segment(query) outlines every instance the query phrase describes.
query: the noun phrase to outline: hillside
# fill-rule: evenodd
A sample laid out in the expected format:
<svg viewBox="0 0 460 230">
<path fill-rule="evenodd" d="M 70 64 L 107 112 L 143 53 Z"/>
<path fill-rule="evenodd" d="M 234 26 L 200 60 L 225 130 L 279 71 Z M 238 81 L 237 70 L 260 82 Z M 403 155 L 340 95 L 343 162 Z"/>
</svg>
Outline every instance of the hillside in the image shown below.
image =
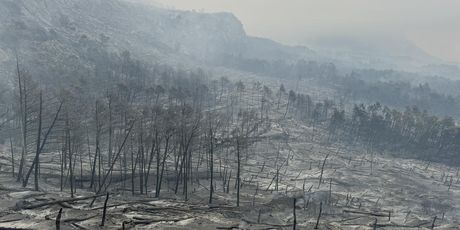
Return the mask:
<svg viewBox="0 0 460 230">
<path fill-rule="evenodd" d="M 167 9 L 139 0 L 0 0 L 0 229 L 338 229 L 456 229 L 460 224 L 460 125 L 460 81 L 455 79 L 456 69 L 427 54 L 409 42 L 364 39 L 360 42 L 345 39 L 320 41 L 327 50 L 284 45 L 268 39 L 249 36 L 240 21 L 230 13 L 208 13 Z M 450 76 L 433 76 L 440 72 Z"/>
<path fill-rule="evenodd" d="M 4 77 L 13 72 L 14 54 L 16 50 L 25 66 L 33 70 L 48 68 L 43 74 L 56 74 L 56 70 L 50 67 L 50 63 L 65 65 L 71 65 L 87 67 L 96 64 L 80 53 L 83 45 L 90 43 L 96 43 L 111 52 L 122 52 L 126 50 L 136 57 L 148 62 L 163 63 L 188 66 L 195 65 L 212 64 L 220 61 L 223 56 L 234 56 L 267 59 L 288 59 L 295 60 L 308 54 L 306 49 L 300 50 L 282 45 L 271 41 L 247 36 L 240 21 L 228 13 L 207 14 L 192 12 L 169 10 L 134 2 L 119 0 L 98 0 L 89 2 L 84 0 L 69 1 L 61 0 L 48 0 L 44 1 L 32 0 L 6 0 L 0 2 L 0 34 L 2 34 L 0 42 L 0 71 Z"/>
<path fill-rule="evenodd" d="M 194 143 L 191 172 L 187 187 L 176 178 L 179 172 L 174 166 L 181 153 L 174 148 L 169 150 L 163 138 L 159 139 L 160 150 L 169 153 L 165 161 L 144 171 L 148 177 L 151 171 L 151 180 L 143 179 L 141 171 L 131 171 L 134 161 L 133 152 L 125 151 L 120 159 L 126 159 L 125 163 L 116 164 L 111 179 L 104 227 L 100 227 L 104 204 L 105 194 L 101 194 L 91 203 L 98 186 L 90 187 L 92 160 L 97 154 L 92 131 L 89 151 L 75 152 L 76 165 L 73 186 L 71 178 L 62 174 L 62 152 L 48 151 L 41 154 L 39 190 L 35 192 L 31 184 L 25 188 L 11 176 L 11 160 L 8 147 L 4 144 L 0 149 L 0 227 L 28 229 L 44 229 L 53 228 L 59 209 L 63 209 L 60 224 L 63 229 L 111 229 L 115 228 L 142 229 L 291 229 L 294 222 L 293 209 L 295 200 L 297 229 L 313 229 L 317 224 L 319 229 L 429 229 L 433 224 L 438 229 L 455 229 L 459 224 L 460 207 L 456 201 L 460 198 L 460 192 L 458 168 L 421 160 L 405 159 L 392 150 L 383 150 L 377 147 L 371 151 L 365 142 L 348 143 L 338 139 L 347 137 L 331 137 L 327 122 L 304 121 L 297 118 L 295 109 L 283 118 L 288 105 L 287 97 L 282 96 L 281 105 L 277 110 L 276 98 L 270 98 L 266 105 L 267 113 L 256 115 L 264 117 L 259 125 L 258 131 L 245 137 L 240 157 L 231 136 L 226 127 L 216 127 L 213 167 L 214 173 L 209 173 L 209 148 L 198 144 L 206 140 L 206 124 L 209 118 L 203 118 L 203 127 L 192 143 Z M 224 90 L 222 95 L 218 90 L 214 110 L 217 122 L 225 122 L 227 117 L 235 120 L 230 126 L 245 120 L 249 111 L 259 110 L 261 93 L 257 88 L 248 87 L 241 92 Z M 165 167 L 164 184 L 157 196 L 157 168 Z M 173 147 L 182 144 L 174 137 L 181 134 L 179 124 L 172 134 Z M 214 187 L 212 203 L 208 203 L 211 174 L 215 176 L 211 180 Z M 241 157 L 241 188 L 236 178 Z M 105 175 L 110 175 L 110 169 L 103 161 L 102 170 Z M 107 160 L 107 147 L 103 146 L 103 157 Z M 162 121 L 157 127 L 168 132 Z M 233 108 L 229 102 L 239 98 Z M 147 159 L 155 153 L 145 152 Z M 247 124 L 251 126 L 257 121 L 251 120 Z M 32 162 L 33 155 L 29 155 L 27 161 Z M 132 139 L 127 146 L 136 145 Z M 102 121 L 105 127 L 111 123 Z M 171 134 L 161 132 L 166 137 Z M 173 120 L 175 115 L 168 114 Z M 104 132 L 105 139 L 109 133 Z M 96 179 L 96 184 L 102 183 Z M 71 193 L 75 198 L 69 198 Z"/>
</svg>

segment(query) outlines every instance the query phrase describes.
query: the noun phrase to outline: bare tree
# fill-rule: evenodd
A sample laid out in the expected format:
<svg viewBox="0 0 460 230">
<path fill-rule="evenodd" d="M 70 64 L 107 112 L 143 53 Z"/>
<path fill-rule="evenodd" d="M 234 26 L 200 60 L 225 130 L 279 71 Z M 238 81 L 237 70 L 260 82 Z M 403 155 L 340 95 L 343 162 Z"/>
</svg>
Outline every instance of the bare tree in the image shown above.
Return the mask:
<svg viewBox="0 0 460 230">
<path fill-rule="evenodd" d="M 28 171 L 23 181 L 23 187 L 27 187 L 29 177 L 31 173 L 32 169 L 34 169 L 34 182 L 35 190 L 38 190 L 38 184 L 39 162 L 39 157 L 45 146 L 48 138 L 54 127 L 58 119 L 63 104 L 63 100 L 62 103 L 61 101 L 58 108 L 55 114 L 51 124 L 48 128 L 44 135 L 43 140 L 41 139 L 42 127 L 43 100 L 43 96 L 41 91 L 40 93 L 39 106 L 38 125 L 37 138 L 36 145 L 37 143 L 36 150 L 36 154 L 31 166 Z"/>
</svg>

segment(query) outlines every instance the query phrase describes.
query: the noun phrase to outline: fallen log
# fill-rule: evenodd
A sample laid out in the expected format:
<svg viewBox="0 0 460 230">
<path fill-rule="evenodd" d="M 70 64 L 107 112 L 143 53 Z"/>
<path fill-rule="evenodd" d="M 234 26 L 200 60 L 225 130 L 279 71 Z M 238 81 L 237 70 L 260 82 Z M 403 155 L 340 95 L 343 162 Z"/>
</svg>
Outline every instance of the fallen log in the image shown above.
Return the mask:
<svg viewBox="0 0 460 230">
<path fill-rule="evenodd" d="M 230 211 L 234 212 L 238 211 L 236 207 L 225 206 L 207 207 L 198 207 L 191 206 L 187 207 L 128 207 L 124 208 L 123 212 L 134 211 L 140 211 L 153 213 L 157 213 L 160 211 L 164 211 L 166 210 L 180 212 L 192 212 L 190 211 L 199 212 L 207 212 L 211 209 L 214 210 L 218 209 Z M 140 204 L 148 205 L 149 204 L 143 203 Z"/>
<path fill-rule="evenodd" d="M 9 197 L 15 198 L 19 198 L 23 200 L 35 197 L 39 197 L 45 195 L 46 195 L 46 193 L 40 192 L 39 193 L 35 193 L 27 194 L 23 196 L 22 197 L 13 195 L 13 193 L 8 194 Z M 22 191 L 24 192 L 28 191 L 27 189 L 26 191 Z"/>
<path fill-rule="evenodd" d="M 160 211 L 164 211 L 166 210 L 178 212 L 183 212 L 185 213 L 193 211 L 191 210 L 193 209 L 188 209 L 173 207 L 165 207 L 151 208 L 133 207 L 128 207 L 123 209 L 123 213 L 133 211 L 143 212 L 152 213 L 157 213 Z M 196 210 L 194 211 L 198 211 L 200 210 Z"/>
<path fill-rule="evenodd" d="M 345 222 L 354 220 L 362 218 L 365 218 L 362 216 L 359 216 L 350 218 L 346 219 L 343 219 L 339 221 L 336 222 Z"/>
<path fill-rule="evenodd" d="M 190 219 L 193 219 L 194 217 L 183 218 L 167 219 L 158 219 L 154 220 L 150 219 L 146 219 L 137 217 L 133 217 L 133 219 L 136 219 L 131 223 L 134 223 L 136 225 L 141 224 L 145 225 L 158 222 L 177 222 Z"/>
<path fill-rule="evenodd" d="M 263 225 L 269 226 L 282 228 L 285 227 L 283 228 L 289 227 L 293 227 L 293 224 L 280 224 L 268 223 L 264 223 L 262 222 L 258 223 L 254 221 L 248 220 L 249 219 L 242 218 L 242 220 L 250 224 L 254 224 Z"/>
<path fill-rule="evenodd" d="M 72 223 L 71 225 L 79 229 L 84 230 L 88 230 L 88 228 L 84 227 L 81 225 L 77 223 Z"/>
<path fill-rule="evenodd" d="M 33 209 L 45 206 L 57 204 L 64 202 L 71 202 L 83 200 L 95 198 L 102 196 L 105 196 L 105 194 L 100 194 L 98 195 L 89 196 L 83 197 L 71 198 L 59 200 L 50 201 L 48 202 L 44 202 L 36 204 L 28 205 L 22 207 L 18 207 L 18 209 Z"/>
<path fill-rule="evenodd" d="M 225 227 L 216 227 L 216 229 L 227 229 L 225 230 L 239 229 L 239 226 L 237 225 L 233 225 L 235 226 Z"/>
<path fill-rule="evenodd" d="M 70 205 L 64 202 L 59 202 L 58 204 L 63 207 L 66 208 L 70 209 L 74 209 L 75 208 Z"/>
<path fill-rule="evenodd" d="M 17 218 L 4 220 L 0 220 L 0 223 L 6 223 L 18 221 L 25 219 L 21 217 L 22 218 Z M 1 226 L 0 228 L 1 230 Z"/>
<path fill-rule="evenodd" d="M 388 214 L 380 213 L 375 213 L 363 211 L 346 210 L 343 210 L 344 214 L 345 213 L 362 214 L 365 215 L 381 217 L 388 217 Z"/>
<path fill-rule="evenodd" d="M 377 224 L 376 226 L 380 228 L 383 227 L 401 228 L 419 228 L 424 225 L 427 225 L 431 223 L 431 221 L 426 221 L 415 225 L 411 225 L 397 224 L 391 224 L 393 223 L 385 224 Z"/>
<path fill-rule="evenodd" d="M 29 190 L 22 188 L 9 188 L 2 185 L 0 185 L 0 190 L 4 191 L 13 192 L 18 192 L 29 191 Z"/>
<path fill-rule="evenodd" d="M 121 206 L 133 204 L 145 204 L 145 201 L 132 201 L 128 202 L 125 202 L 116 204 L 108 205 L 105 207 L 109 208 Z M 104 209 L 104 206 L 99 206 L 101 207 L 96 207 L 89 209 L 86 210 L 95 210 Z"/>
<path fill-rule="evenodd" d="M 69 218 L 62 220 L 62 221 L 66 223 L 70 222 L 74 223 L 72 222 L 79 222 L 88 220 L 92 218 L 97 217 L 93 215 L 89 216 L 81 217 Z"/>
<path fill-rule="evenodd" d="M 33 230 L 29 228 L 16 228 L 10 227 L 12 228 L 8 227 L 0 227 L 1 230 Z"/>
</svg>

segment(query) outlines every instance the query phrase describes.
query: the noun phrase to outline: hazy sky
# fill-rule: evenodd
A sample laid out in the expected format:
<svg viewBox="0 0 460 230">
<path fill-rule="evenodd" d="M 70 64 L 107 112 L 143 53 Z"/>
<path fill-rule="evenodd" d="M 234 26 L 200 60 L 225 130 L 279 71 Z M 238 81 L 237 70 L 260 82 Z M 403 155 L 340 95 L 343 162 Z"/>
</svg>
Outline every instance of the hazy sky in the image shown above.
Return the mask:
<svg viewBox="0 0 460 230">
<path fill-rule="evenodd" d="M 251 35 L 270 38 L 288 44 L 305 44 L 308 39 L 334 35 L 383 34 L 394 37 L 408 38 L 429 53 L 447 60 L 460 62 L 460 0 L 152 0 L 172 8 L 190 10 L 201 10 L 207 12 L 214 12 L 225 11 L 234 13 L 243 23 L 247 33 Z"/>
</svg>

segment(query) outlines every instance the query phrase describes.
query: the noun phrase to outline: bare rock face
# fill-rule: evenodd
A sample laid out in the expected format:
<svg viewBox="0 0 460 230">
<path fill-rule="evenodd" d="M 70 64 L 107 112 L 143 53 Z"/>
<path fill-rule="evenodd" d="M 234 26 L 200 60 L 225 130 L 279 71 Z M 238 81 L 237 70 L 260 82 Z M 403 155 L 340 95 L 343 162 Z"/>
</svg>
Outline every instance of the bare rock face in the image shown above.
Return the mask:
<svg viewBox="0 0 460 230">
<path fill-rule="evenodd" d="M 19 56 L 23 66 L 35 70 L 34 75 L 44 78 L 51 76 L 57 77 L 76 67 L 87 73 L 92 70 L 97 63 L 93 53 L 99 49 L 108 52 L 121 53 L 128 50 L 132 56 L 144 61 L 169 64 L 192 65 L 201 64 L 224 65 L 232 57 L 271 59 L 294 59 L 305 51 L 292 47 L 287 47 L 267 39 L 254 38 L 246 35 L 241 22 L 231 13 L 202 13 L 191 11 L 182 11 L 165 9 L 135 1 L 121 0 L 96 0 L 92 1 L 80 0 L 69 1 L 59 0 L 5 0 L 0 2 L 0 72 L 6 75 L 14 73 L 15 53 Z"/>
<path fill-rule="evenodd" d="M 27 65 L 32 65 L 39 54 L 47 56 L 60 55 L 59 52 L 69 52 L 65 49 L 79 50 L 89 43 L 96 43 L 108 51 L 122 52 L 128 49 L 134 56 L 166 59 L 167 62 L 172 62 L 187 55 L 204 60 L 232 51 L 230 47 L 243 46 L 246 35 L 240 22 L 232 15 L 227 13 L 211 14 L 206 14 L 168 10 L 130 2 L 116 0 L 100 1 L 88 1 L 80 0 L 72 1 L 50 0 L 43 1 L 31 0 L 6 0 L 0 2 L 0 62 L 3 69 L 12 63 L 16 50 Z M 47 53 L 50 43 L 56 46 L 66 47 L 54 53 Z"/>
</svg>

